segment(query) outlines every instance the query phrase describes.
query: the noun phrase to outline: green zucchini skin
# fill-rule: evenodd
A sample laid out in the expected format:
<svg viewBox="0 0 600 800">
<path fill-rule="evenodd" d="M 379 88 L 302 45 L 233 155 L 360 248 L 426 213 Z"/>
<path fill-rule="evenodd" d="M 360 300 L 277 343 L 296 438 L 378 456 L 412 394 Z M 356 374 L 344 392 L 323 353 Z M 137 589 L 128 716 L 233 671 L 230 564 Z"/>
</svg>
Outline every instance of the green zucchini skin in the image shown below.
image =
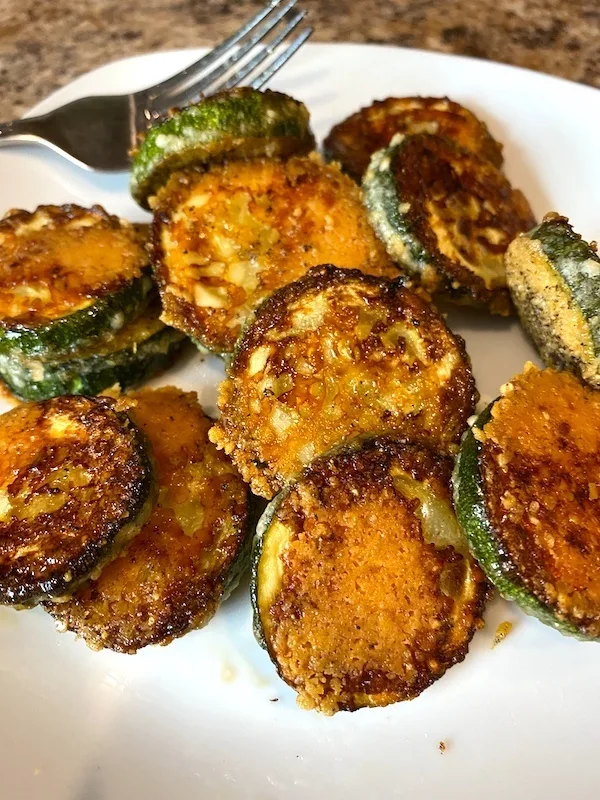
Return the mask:
<svg viewBox="0 0 600 800">
<path fill-rule="evenodd" d="M 391 257 L 398 263 L 403 265 L 412 274 L 421 275 L 430 263 L 430 257 L 426 250 L 413 233 L 407 218 L 401 211 L 401 202 L 393 172 L 390 168 L 390 163 L 398 151 L 401 143 L 396 143 L 373 154 L 370 165 L 363 179 L 362 188 L 363 198 L 371 223 L 380 239 L 384 242 Z"/>
<path fill-rule="evenodd" d="M 473 429 L 469 428 L 464 434 L 453 475 L 454 505 L 458 521 L 464 532 L 472 554 L 501 595 L 507 600 L 516 602 L 523 611 L 564 634 L 589 642 L 591 637 L 582 635 L 578 628 L 567 621 L 558 617 L 551 608 L 542 603 L 524 586 L 504 549 L 500 539 L 488 516 L 483 481 L 480 466 L 480 456 L 481 446 L 473 434 Z M 496 399 L 477 418 L 472 428 L 482 429 L 491 418 L 491 412 Z"/>
<path fill-rule="evenodd" d="M 264 544 L 264 540 L 273 519 L 282 503 L 289 493 L 292 483 L 283 489 L 269 502 L 257 522 L 255 535 L 251 541 L 250 567 L 251 571 L 250 592 L 253 615 L 253 633 L 257 642 L 261 648 L 268 651 L 266 639 L 260 618 L 258 599 L 259 587 L 258 570 Z"/>
<path fill-rule="evenodd" d="M 506 260 L 509 288 L 523 326 L 532 339 L 546 365 L 573 371 L 596 388 L 600 388 L 600 259 L 596 251 L 574 231 L 567 218 L 549 213 L 537 227 L 519 237 L 510 245 Z M 575 323 L 579 334 L 574 341 L 569 333 Z M 533 278 L 538 285 L 530 285 Z M 540 286 L 542 279 L 547 285 Z"/>
<path fill-rule="evenodd" d="M 114 332 L 120 329 L 143 308 L 154 285 L 149 269 L 141 276 L 110 296 L 97 299 L 94 303 L 86 308 L 41 325 L 33 326 L 17 323 L 9 326 L 0 322 L 0 356 L 27 356 L 60 357 L 69 354 L 108 332 Z"/>
<path fill-rule="evenodd" d="M 130 188 L 133 197 L 143 208 L 149 208 L 148 198 L 164 184 L 172 172 L 193 165 L 206 165 L 223 161 L 227 158 L 244 159 L 259 157 L 282 157 L 307 153 L 314 149 L 315 140 L 309 126 L 309 113 L 303 104 L 284 94 L 267 90 L 263 92 L 246 87 L 242 87 L 218 93 L 184 109 L 175 111 L 167 120 L 160 122 L 149 130 L 133 157 Z"/>
<path fill-rule="evenodd" d="M 76 394 L 94 395 L 118 383 L 123 390 L 139 385 L 156 373 L 168 367 L 186 339 L 184 334 L 166 326 L 162 326 L 148 338 L 138 341 L 133 341 L 126 347 L 115 351 L 81 357 L 76 354 L 71 358 L 58 362 L 37 362 L 44 373 L 41 378 L 34 377 L 37 371 L 26 361 L 0 357 L 0 374 L 11 392 L 23 401 L 38 401 L 61 395 Z"/>
</svg>

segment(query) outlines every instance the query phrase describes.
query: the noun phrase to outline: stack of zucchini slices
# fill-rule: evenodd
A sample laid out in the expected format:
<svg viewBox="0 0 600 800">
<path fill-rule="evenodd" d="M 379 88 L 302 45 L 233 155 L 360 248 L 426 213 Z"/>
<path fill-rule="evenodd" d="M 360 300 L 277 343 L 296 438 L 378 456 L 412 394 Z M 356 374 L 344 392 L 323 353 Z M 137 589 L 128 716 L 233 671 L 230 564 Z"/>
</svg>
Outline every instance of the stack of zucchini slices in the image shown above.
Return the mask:
<svg viewBox="0 0 600 800">
<path fill-rule="evenodd" d="M 74 205 L 40 207 L 33 212 L 11 210 L 0 222 L 0 375 L 7 387 L 20 399 L 34 401 L 64 394 L 95 394 L 114 384 L 127 387 L 140 382 L 169 363 L 185 337 L 160 321 L 160 305 L 150 272 L 145 243 L 145 226 L 135 226 L 108 214 L 98 206 L 87 209 Z"/>
<path fill-rule="evenodd" d="M 378 276 L 394 277 L 399 273 L 371 228 L 356 185 L 335 166 L 326 166 L 313 150 L 314 140 L 304 105 L 281 93 L 243 88 L 220 93 L 178 113 L 149 131 L 134 158 L 131 189 L 137 201 L 153 209 L 152 260 L 163 303 L 163 320 L 189 335 L 202 348 L 221 355 L 230 355 L 243 325 L 260 302 L 275 290 L 303 276 L 311 267 L 324 263 L 356 268 Z"/>
<path fill-rule="evenodd" d="M 501 396 L 486 408 L 463 439 L 454 475 L 454 495 L 457 514 L 476 559 L 503 596 L 518 603 L 522 609 L 564 633 L 584 639 L 600 640 L 600 392 L 600 331 L 597 308 L 600 285 L 600 261 L 595 248 L 574 232 L 567 219 L 552 212 L 534 229 L 517 237 L 509 246 L 506 256 L 508 286 L 522 322 L 548 368 L 542 371 L 531 364 L 501 389 Z"/>
<path fill-rule="evenodd" d="M 534 226 L 532 211 L 521 192 L 513 188 L 502 172 L 502 148 L 492 137 L 484 123 L 466 108 L 445 98 L 388 98 L 359 111 L 333 128 L 325 142 L 326 155 L 331 159 L 338 160 L 346 171 L 362 183 L 363 194 L 371 222 L 393 260 L 432 293 L 439 294 L 453 302 L 486 308 L 494 314 L 508 315 L 512 310 L 503 261 L 507 246 L 516 235 Z"/>
<path fill-rule="evenodd" d="M 399 280 L 394 281 L 328 265 L 311 269 L 305 276 L 278 290 L 258 308 L 239 339 L 218 396 L 221 415 L 208 436 L 232 458 L 255 492 L 271 500 L 256 531 L 251 582 L 256 636 L 274 661 L 281 677 L 298 692 L 300 705 L 327 713 L 386 704 L 415 697 L 467 653 L 469 641 L 481 622 L 488 584 L 470 556 L 452 509 L 449 481 L 453 458 L 477 397 L 469 361 L 461 339 L 453 335 L 434 306 Z"/>
<path fill-rule="evenodd" d="M 452 510 L 450 484 L 452 460 L 478 397 L 462 339 L 453 335 L 426 295 L 414 291 L 373 231 L 357 185 L 337 167 L 310 153 L 314 143 L 305 106 L 277 93 L 240 89 L 207 98 L 154 127 L 141 143 L 133 165 L 132 194 L 153 211 L 151 256 L 163 303 L 163 319 L 191 336 L 200 347 L 227 356 L 227 376 L 219 391 L 220 420 L 209 431 L 210 440 L 231 457 L 254 492 L 270 500 L 256 533 L 251 584 L 257 637 L 269 653 L 283 679 L 297 690 L 301 705 L 327 713 L 413 698 L 466 655 L 470 639 L 481 622 L 488 584 L 469 553 Z M 474 136 L 482 124 L 464 117 Z"/>
<path fill-rule="evenodd" d="M 232 463 L 208 441 L 209 423 L 194 394 L 169 387 L 154 390 L 146 389 L 116 398 L 71 396 L 24 404 L 0 417 L 0 448 L 4 454 L 0 467 L 0 602 L 27 608 L 41 602 L 62 628 L 77 632 L 93 649 L 108 648 L 130 654 L 149 644 L 163 644 L 209 622 L 223 598 L 233 589 L 249 556 L 247 521 L 247 489 Z"/>
</svg>

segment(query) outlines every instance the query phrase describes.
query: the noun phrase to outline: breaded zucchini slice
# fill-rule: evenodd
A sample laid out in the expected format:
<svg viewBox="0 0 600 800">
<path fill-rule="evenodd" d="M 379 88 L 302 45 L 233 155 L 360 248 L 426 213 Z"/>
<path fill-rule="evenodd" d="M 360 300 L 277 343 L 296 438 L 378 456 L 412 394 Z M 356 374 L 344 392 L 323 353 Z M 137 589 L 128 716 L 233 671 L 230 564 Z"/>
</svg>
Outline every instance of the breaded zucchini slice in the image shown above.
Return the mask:
<svg viewBox="0 0 600 800">
<path fill-rule="evenodd" d="M 119 652 L 132 653 L 149 644 L 166 644 L 193 629 L 204 626 L 212 617 L 222 600 L 236 585 L 241 571 L 248 563 L 251 538 L 247 529 L 247 488 L 228 458 L 216 450 L 206 437 L 211 422 L 204 414 L 194 393 L 185 393 L 172 387 L 145 389 L 124 398 L 134 404 L 131 412 L 151 443 L 156 463 L 160 498 L 148 522 L 126 551 L 103 570 L 100 576 L 75 592 L 68 602 L 46 606 L 62 628 L 74 631 L 93 649 L 110 648 Z"/>
<path fill-rule="evenodd" d="M 116 407 L 112 399 L 71 396 L 20 406 L 0 416 L 0 551 L 0 603 L 31 605 L 44 599 L 60 599 L 74 591 L 95 572 L 116 556 L 137 533 L 148 517 L 154 498 L 153 473 L 145 440 L 126 413 Z"/>
<path fill-rule="evenodd" d="M 508 285 L 523 326 L 533 340 L 546 365 L 574 371 L 596 388 L 600 388 L 600 262 L 595 246 L 590 245 L 574 232 L 567 219 L 556 214 L 547 214 L 541 224 L 528 233 L 519 235 L 509 246 L 505 259 Z"/>
<path fill-rule="evenodd" d="M 334 166 L 325 166 L 317 156 L 292 158 L 286 163 L 275 160 L 230 163 L 207 172 L 185 171 L 173 175 L 166 187 L 159 192 L 154 213 L 152 246 L 154 267 L 164 306 L 163 320 L 186 333 L 206 348 L 222 354 L 231 352 L 242 325 L 256 306 L 274 290 L 303 276 L 310 267 L 323 263 L 359 268 L 368 273 L 393 277 L 399 273 L 370 227 L 357 187 Z"/>
<path fill-rule="evenodd" d="M 76 205 L 39 206 L 33 213 L 13 209 L 0 222 L 0 353 L 17 352 L 28 355 L 65 355 L 97 336 L 121 329 L 129 318 L 141 309 L 152 286 L 148 258 L 140 228 L 106 213 L 99 205 L 86 209 Z"/>
<path fill-rule="evenodd" d="M 540 371 L 529 363 L 524 372 L 502 388 L 502 395 L 481 414 L 463 440 L 454 477 L 454 497 L 458 518 L 468 538 L 474 556 L 503 596 L 518 603 L 522 609 L 564 633 L 600 640 L 600 395 L 567 372 Z"/>
<path fill-rule="evenodd" d="M 394 260 L 411 274 L 418 277 L 427 291 L 443 293 L 456 302 L 487 306 L 491 312 L 506 315 L 512 312 L 503 259 L 507 246 L 517 234 L 532 227 L 535 223 L 530 207 L 522 193 L 512 188 L 503 173 L 489 162 L 441 137 L 425 134 L 409 136 L 397 135 L 388 147 L 375 153 L 363 180 L 363 195 L 372 224 Z"/>
<path fill-rule="evenodd" d="M 160 321 L 161 306 L 158 297 L 154 297 L 145 312 L 114 334 L 110 334 L 62 359 L 50 360 L 39 357 L 12 354 L 7 356 L 0 354 L 0 376 L 13 394 L 24 401 L 37 401 L 64 394 L 97 394 L 107 388 L 117 384 L 123 389 L 138 385 L 170 365 L 186 338 L 181 332 L 167 326 Z"/>
<path fill-rule="evenodd" d="M 193 165 L 208 165 L 228 160 L 247 159 L 259 157 L 286 157 L 310 152 L 316 144 L 309 123 L 309 112 L 304 104 L 284 94 L 268 90 L 261 91 L 247 87 L 238 87 L 204 98 L 198 103 L 181 110 L 174 110 L 167 119 L 157 123 L 148 131 L 133 156 L 131 182 L 131 191 L 134 198 L 143 207 L 148 208 L 148 198 L 166 183 L 171 172 Z"/>
<path fill-rule="evenodd" d="M 219 392 L 221 416 L 210 433 L 211 440 L 230 454 L 255 493 L 270 498 L 315 457 L 357 434 L 398 432 L 433 445 L 436 450 L 455 452 L 477 398 L 475 387 L 463 340 L 451 333 L 435 307 L 397 281 L 391 282 L 353 271 L 326 266 L 312 269 L 305 277 L 277 291 L 263 304 L 241 336 Z"/>
<path fill-rule="evenodd" d="M 472 559 L 452 509 L 450 490 L 451 460 L 412 443 L 386 437 L 353 445 L 316 460 L 269 505 L 258 527 L 253 550 L 252 593 L 256 637 L 268 651 L 284 681 L 297 691 L 300 706 L 329 714 L 369 706 L 381 706 L 416 697 L 454 664 L 463 660 L 475 630 L 481 626 L 488 585 L 482 572 Z"/>
<path fill-rule="evenodd" d="M 428 133 L 446 137 L 463 147 L 477 154 L 499 168 L 503 163 L 502 146 L 491 135 L 486 125 L 465 107 L 446 98 L 416 97 L 395 98 L 391 97 L 361 109 L 333 127 L 323 144 L 326 160 L 339 162 L 345 172 L 360 183 L 373 153 L 388 146 L 393 136 L 398 133 L 405 134 Z"/>
</svg>

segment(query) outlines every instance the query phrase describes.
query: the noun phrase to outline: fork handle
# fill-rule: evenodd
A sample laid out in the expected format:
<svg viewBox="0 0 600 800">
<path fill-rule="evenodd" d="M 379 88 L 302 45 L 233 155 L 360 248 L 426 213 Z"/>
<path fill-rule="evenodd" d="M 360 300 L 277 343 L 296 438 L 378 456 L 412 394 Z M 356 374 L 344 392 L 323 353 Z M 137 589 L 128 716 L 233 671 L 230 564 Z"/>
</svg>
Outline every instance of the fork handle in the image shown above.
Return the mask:
<svg viewBox="0 0 600 800">
<path fill-rule="evenodd" d="M 38 140 L 41 137 L 37 123 L 39 118 L 33 117 L 31 118 L 19 119 L 0 124 L 0 145 L 18 142 L 29 142 Z"/>
</svg>

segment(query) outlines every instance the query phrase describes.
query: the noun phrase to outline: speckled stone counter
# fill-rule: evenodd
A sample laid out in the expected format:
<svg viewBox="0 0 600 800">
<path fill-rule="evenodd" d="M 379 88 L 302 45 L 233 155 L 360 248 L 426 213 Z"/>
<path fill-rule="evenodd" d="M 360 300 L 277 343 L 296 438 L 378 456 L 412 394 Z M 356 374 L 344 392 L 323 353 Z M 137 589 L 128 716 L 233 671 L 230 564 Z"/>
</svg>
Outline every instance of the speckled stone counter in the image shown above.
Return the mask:
<svg viewBox="0 0 600 800">
<path fill-rule="evenodd" d="M 213 44 L 234 30 L 261 5 L 262 1 L 181 0 L 49 0 L 0 0 L 0 119 L 14 118 L 52 91 L 80 74 L 109 61 L 142 52 Z M 313 41 L 377 42 L 463 54 L 516 64 L 600 87 L 600 0 L 360 0 L 303 0 L 301 5 L 310 12 L 310 20 L 315 29 Z"/>
</svg>

